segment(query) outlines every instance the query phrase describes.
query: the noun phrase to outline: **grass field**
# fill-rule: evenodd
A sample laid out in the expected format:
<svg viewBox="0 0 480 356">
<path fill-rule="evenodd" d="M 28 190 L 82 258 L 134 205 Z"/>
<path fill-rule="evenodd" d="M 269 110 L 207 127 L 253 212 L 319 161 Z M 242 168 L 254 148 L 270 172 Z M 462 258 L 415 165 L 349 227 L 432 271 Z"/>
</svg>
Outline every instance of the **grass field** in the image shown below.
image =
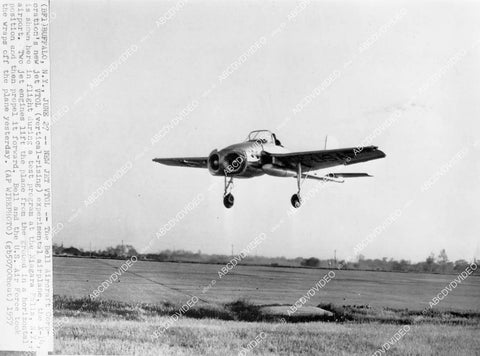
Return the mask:
<svg viewBox="0 0 480 356">
<path fill-rule="evenodd" d="M 291 305 L 329 271 L 323 270 L 245 266 L 238 266 L 220 280 L 218 275 L 219 265 L 147 262 L 138 261 L 94 301 L 85 298 L 114 272 L 124 261 L 55 257 L 54 262 L 54 310 L 55 322 L 60 325 L 55 338 L 55 352 L 67 354 L 213 354 L 222 355 L 237 354 L 260 334 L 264 337 L 246 354 L 282 354 L 361 355 L 373 353 L 389 340 L 405 324 L 411 330 L 387 352 L 393 355 L 480 355 L 480 278 L 471 276 L 452 291 L 425 318 L 417 319 L 419 312 L 456 276 L 353 271 L 335 271 L 335 277 L 309 300 L 305 308 L 319 305 L 335 314 L 334 318 L 311 317 L 314 322 L 298 322 L 306 319 L 293 319 L 283 325 L 269 315 L 262 314 L 260 307 L 266 305 Z M 160 328 L 193 294 L 202 300 L 156 339 L 152 339 L 152 333 Z M 234 302 L 241 299 L 248 300 L 239 307 Z M 208 290 L 203 289 L 216 279 L 216 284 Z"/>
<path fill-rule="evenodd" d="M 60 330 L 55 340 L 55 352 L 65 354 L 112 354 L 123 355 L 127 354 L 150 355 L 236 355 L 262 332 L 266 334 L 257 347 L 247 354 L 256 354 L 289 355 L 293 354 L 340 355 L 371 355 L 398 331 L 399 326 L 373 323 L 366 324 L 302 323 L 280 325 L 269 323 L 228 321 L 205 319 L 180 319 L 169 332 L 152 341 L 150 336 L 166 320 L 161 317 L 148 317 L 141 321 L 128 320 L 111 317 L 105 317 L 100 319 L 88 317 L 69 318 L 67 325 Z M 389 350 L 388 355 L 476 355 L 480 354 L 479 327 L 462 327 L 447 325 L 422 324 L 411 326 L 410 332 Z"/>
<path fill-rule="evenodd" d="M 237 266 L 227 275 L 219 280 L 218 272 L 222 265 L 138 261 L 120 278 L 120 282 L 113 284 L 102 294 L 102 298 L 127 302 L 137 302 L 156 303 L 188 300 L 192 294 L 209 302 L 229 302 L 243 298 L 258 304 L 292 304 L 329 271 L 329 270 L 248 266 Z M 427 306 L 431 299 L 441 291 L 455 276 L 426 274 L 354 271 L 341 271 L 335 271 L 336 276 L 309 301 L 308 305 L 317 305 L 321 303 L 332 303 L 338 305 L 367 305 L 379 307 L 406 308 L 420 310 Z M 124 261 L 117 260 L 54 257 L 54 294 L 76 297 L 87 296 L 112 274 Z M 454 289 L 437 307 L 446 310 L 467 310 L 480 311 L 480 276 L 471 276 Z M 212 280 L 216 280 L 216 285 L 206 292 L 202 293 L 203 288 L 209 285 Z"/>
</svg>

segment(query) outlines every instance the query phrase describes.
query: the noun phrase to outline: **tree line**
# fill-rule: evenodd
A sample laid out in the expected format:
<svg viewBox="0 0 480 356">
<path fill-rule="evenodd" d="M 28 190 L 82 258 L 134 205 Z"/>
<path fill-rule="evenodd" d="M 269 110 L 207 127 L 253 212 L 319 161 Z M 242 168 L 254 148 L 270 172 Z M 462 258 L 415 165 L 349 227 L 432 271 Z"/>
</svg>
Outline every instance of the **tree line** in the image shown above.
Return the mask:
<svg viewBox="0 0 480 356">
<path fill-rule="evenodd" d="M 295 258 L 254 256 L 250 255 L 243 258 L 239 264 L 248 265 L 261 265 L 278 267 L 336 268 L 341 265 L 343 269 L 402 272 L 445 273 L 453 274 L 461 272 L 473 262 L 462 259 L 454 261 L 449 260 L 446 252 L 443 248 L 438 255 L 431 253 L 424 261 L 413 263 L 408 260 L 396 260 L 392 258 L 368 259 L 360 254 L 355 261 L 349 261 L 329 259 L 319 259 L 315 257 L 305 258 L 299 257 Z M 184 250 L 166 250 L 156 253 L 139 254 L 132 245 L 119 245 L 98 250 L 87 251 L 81 248 L 66 247 L 53 243 L 53 254 L 59 256 L 80 256 L 98 258 L 127 258 L 135 255 L 140 260 L 166 262 L 181 262 L 225 264 L 231 260 L 233 256 L 214 254 L 205 254 L 200 251 L 195 252 Z M 474 274 L 480 274 L 478 269 Z"/>
</svg>

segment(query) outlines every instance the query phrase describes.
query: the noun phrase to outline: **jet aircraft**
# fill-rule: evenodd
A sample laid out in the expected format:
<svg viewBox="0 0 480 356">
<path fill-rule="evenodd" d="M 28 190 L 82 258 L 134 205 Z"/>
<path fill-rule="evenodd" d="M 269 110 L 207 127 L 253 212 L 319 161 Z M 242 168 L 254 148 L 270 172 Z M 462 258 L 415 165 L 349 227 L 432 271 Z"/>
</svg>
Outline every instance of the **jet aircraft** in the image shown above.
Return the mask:
<svg viewBox="0 0 480 356">
<path fill-rule="evenodd" d="M 234 144 L 220 150 L 214 149 L 209 156 L 203 157 L 154 158 L 153 161 L 166 165 L 173 166 L 203 168 L 208 169 L 213 176 L 224 176 L 224 194 L 223 203 L 226 208 L 231 208 L 234 203 L 234 197 L 231 193 L 234 178 L 252 178 L 266 174 L 277 177 L 292 177 L 297 179 L 297 193 L 291 197 L 291 203 L 295 208 L 299 208 L 301 204 L 301 187 L 306 178 L 332 182 L 343 183 L 343 178 L 372 177 L 366 173 L 329 173 L 319 177 L 316 171 L 323 169 L 341 165 L 349 165 L 386 157 L 385 153 L 380 150 L 376 146 L 356 147 L 336 149 L 328 149 L 300 152 L 290 152 L 285 149 L 274 133 L 268 130 L 255 130 L 250 133 L 244 142 Z"/>
</svg>

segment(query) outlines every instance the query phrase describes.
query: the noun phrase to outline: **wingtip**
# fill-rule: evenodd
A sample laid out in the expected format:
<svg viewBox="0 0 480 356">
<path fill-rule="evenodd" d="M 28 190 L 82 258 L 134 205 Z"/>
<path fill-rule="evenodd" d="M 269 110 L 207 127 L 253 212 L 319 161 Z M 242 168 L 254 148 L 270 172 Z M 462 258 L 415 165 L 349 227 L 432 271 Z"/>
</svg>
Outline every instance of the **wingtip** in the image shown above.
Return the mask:
<svg viewBox="0 0 480 356">
<path fill-rule="evenodd" d="M 381 150 L 377 148 L 379 147 L 375 146 L 374 147 L 375 151 L 379 154 L 380 154 L 380 158 L 385 158 L 386 156 L 385 152 L 384 152 Z"/>
</svg>

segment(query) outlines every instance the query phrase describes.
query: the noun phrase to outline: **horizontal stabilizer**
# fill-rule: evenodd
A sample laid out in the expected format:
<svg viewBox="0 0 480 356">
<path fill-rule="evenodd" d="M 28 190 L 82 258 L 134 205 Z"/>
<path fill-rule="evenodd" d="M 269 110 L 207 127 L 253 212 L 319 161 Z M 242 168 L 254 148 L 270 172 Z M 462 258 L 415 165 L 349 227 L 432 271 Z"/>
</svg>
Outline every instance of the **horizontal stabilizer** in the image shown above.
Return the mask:
<svg viewBox="0 0 480 356">
<path fill-rule="evenodd" d="M 366 173 L 331 173 L 327 174 L 324 176 L 319 176 L 315 174 L 308 174 L 302 173 L 302 178 L 318 180 L 325 181 L 329 181 L 338 183 L 342 183 L 345 181 L 340 179 L 341 178 L 345 178 L 366 177 L 372 177 L 372 176 Z"/>
<path fill-rule="evenodd" d="M 324 181 L 334 182 L 338 183 L 342 183 L 345 181 L 341 180 L 335 179 L 335 177 L 331 177 L 327 175 L 323 176 L 319 176 L 310 174 L 302 174 L 301 177 L 305 179 L 310 179 Z"/>
<path fill-rule="evenodd" d="M 364 177 L 372 177 L 372 176 L 366 173 L 330 173 L 326 176 L 333 178 L 347 178 Z"/>
</svg>

